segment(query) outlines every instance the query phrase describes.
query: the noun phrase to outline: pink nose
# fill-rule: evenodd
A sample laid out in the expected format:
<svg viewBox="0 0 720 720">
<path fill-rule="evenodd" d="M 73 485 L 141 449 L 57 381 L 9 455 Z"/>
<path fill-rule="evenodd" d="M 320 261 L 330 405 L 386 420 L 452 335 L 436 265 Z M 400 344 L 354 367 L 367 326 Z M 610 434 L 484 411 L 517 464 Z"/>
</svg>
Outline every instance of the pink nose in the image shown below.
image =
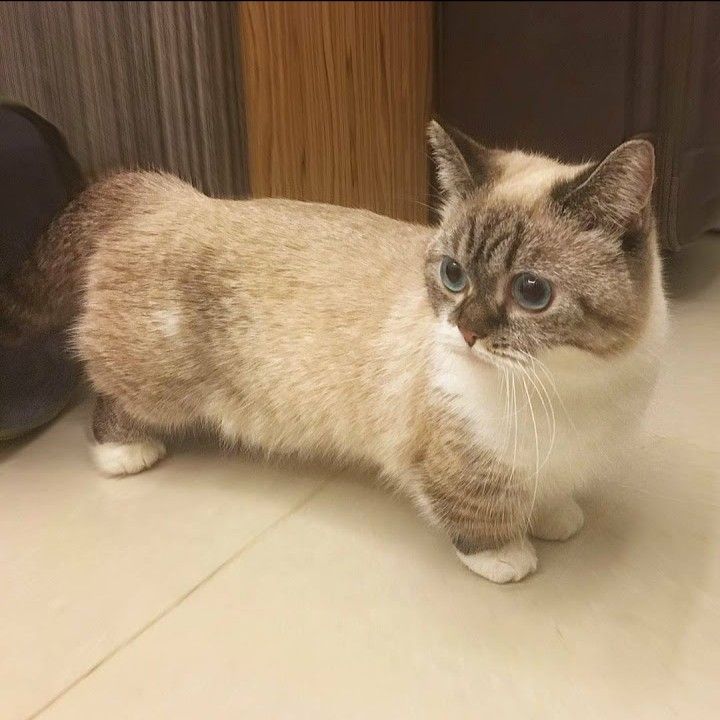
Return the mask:
<svg viewBox="0 0 720 720">
<path fill-rule="evenodd" d="M 477 334 L 458 325 L 458 328 L 468 346 L 472 347 L 478 338 Z"/>
</svg>

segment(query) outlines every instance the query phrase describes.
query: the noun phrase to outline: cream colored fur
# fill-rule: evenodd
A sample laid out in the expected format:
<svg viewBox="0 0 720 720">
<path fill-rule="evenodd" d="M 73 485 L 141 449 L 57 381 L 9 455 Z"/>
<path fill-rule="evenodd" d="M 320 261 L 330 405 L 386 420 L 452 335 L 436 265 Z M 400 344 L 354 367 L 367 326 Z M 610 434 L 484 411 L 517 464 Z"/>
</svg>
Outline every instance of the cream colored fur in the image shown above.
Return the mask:
<svg viewBox="0 0 720 720">
<path fill-rule="evenodd" d="M 423 460 L 429 452 L 459 444 L 469 452 L 511 469 L 507 480 L 536 510 L 531 528 L 538 536 L 565 539 L 582 526 L 582 513 L 569 497 L 578 484 L 603 474 L 606 464 L 637 426 L 652 384 L 667 319 L 657 256 L 654 250 L 649 320 L 626 352 L 603 357 L 563 346 L 538 355 L 528 370 L 501 368 L 479 343 L 467 348 L 456 327 L 432 310 L 424 277 L 427 249 L 436 230 L 381 217 L 366 211 L 282 200 L 211 200 L 175 178 L 148 173 L 119 175 L 98 186 L 86 202 L 94 216 L 79 230 L 93 236 L 81 311 L 74 333 L 75 345 L 96 390 L 116 408 L 115 424 L 132 423 L 133 433 L 124 447 L 113 438 L 94 449 L 100 469 L 113 474 L 143 470 L 165 454 L 155 434 L 204 423 L 235 444 L 303 456 L 334 456 L 376 464 L 387 481 L 410 495 L 427 518 L 444 525 L 448 522 L 429 489 L 437 479 L 423 474 L 438 466 L 451 487 L 454 456 L 435 464 Z M 496 582 L 516 581 L 535 570 L 536 557 L 528 538 L 519 537 L 504 545 L 461 557 L 469 568 Z M 512 170 L 497 190 L 506 197 L 538 199 L 531 189 L 539 185 L 547 193 L 553 178 L 567 178 L 578 169 L 518 154 L 509 160 Z M 103 197 L 122 199 L 122 212 L 103 218 Z M 136 441 L 136 427 L 147 428 L 148 440 Z M 548 513 L 553 506 L 562 510 L 556 521 Z M 530 173 L 523 177 L 523 157 Z"/>
</svg>

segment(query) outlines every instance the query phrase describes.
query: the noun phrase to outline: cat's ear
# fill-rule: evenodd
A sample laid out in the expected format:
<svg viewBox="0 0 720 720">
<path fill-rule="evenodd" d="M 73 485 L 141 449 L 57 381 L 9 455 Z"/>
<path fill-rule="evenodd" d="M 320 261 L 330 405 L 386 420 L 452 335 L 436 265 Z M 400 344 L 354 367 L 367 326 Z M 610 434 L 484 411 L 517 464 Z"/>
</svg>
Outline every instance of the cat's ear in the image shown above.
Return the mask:
<svg viewBox="0 0 720 720">
<path fill-rule="evenodd" d="M 580 218 L 590 226 L 601 226 L 611 230 L 623 230 L 636 221 L 650 205 L 654 179 L 655 161 L 653 144 L 643 138 L 625 142 L 613 151 L 583 180 L 567 191 L 560 201 L 564 209 Z"/>
<path fill-rule="evenodd" d="M 442 193 L 448 198 L 460 196 L 467 197 L 472 191 L 486 183 L 492 173 L 491 152 L 457 129 L 449 127 L 446 129 L 433 119 L 426 130 L 436 166 L 438 179 Z"/>
</svg>

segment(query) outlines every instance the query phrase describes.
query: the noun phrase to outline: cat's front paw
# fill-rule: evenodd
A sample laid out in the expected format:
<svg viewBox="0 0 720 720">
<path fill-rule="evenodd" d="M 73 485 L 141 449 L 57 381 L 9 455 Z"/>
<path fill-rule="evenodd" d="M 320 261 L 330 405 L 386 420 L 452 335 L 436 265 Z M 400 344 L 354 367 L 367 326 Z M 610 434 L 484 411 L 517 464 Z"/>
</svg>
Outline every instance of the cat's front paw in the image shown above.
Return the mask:
<svg viewBox="0 0 720 720">
<path fill-rule="evenodd" d="M 583 511 L 572 497 L 567 496 L 560 499 L 543 502 L 538 506 L 533 514 L 531 524 L 531 533 L 533 537 L 544 540 L 561 541 L 567 540 L 578 532 L 583 527 L 584 521 Z"/>
<path fill-rule="evenodd" d="M 497 549 L 480 551 L 474 554 L 465 554 L 457 550 L 457 555 L 466 566 L 475 573 L 493 582 L 502 584 L 521 580 L 528 575 L 534 573 L 537 568 L 537 556 L 534 548 L 528 539 L 524 539 L 511 542 Z"/>
</svg>

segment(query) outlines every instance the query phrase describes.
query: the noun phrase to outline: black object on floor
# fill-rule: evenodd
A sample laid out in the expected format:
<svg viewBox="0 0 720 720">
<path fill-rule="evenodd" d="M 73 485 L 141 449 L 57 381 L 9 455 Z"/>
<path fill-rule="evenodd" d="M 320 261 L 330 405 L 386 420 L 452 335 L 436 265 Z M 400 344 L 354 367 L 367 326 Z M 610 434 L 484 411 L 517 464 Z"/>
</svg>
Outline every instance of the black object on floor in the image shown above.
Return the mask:
<svg viewBox="0 0 720 720">
<path fill-rule="evenodd" d="M 34 112 L 22 106 L 0 103 L 0 280 L 17 271 L 51 221 L 83 187 L 84 183 L 78 164 L 72 157 L 63 138 L 56 128 Z M 79 369 L 67 352 L 64 327 L 36 336 L 15 347 L 0 346 L 0 441 L 31 431 L 54 418 L 66 404 L 79 379 Z"/>
</svg>

